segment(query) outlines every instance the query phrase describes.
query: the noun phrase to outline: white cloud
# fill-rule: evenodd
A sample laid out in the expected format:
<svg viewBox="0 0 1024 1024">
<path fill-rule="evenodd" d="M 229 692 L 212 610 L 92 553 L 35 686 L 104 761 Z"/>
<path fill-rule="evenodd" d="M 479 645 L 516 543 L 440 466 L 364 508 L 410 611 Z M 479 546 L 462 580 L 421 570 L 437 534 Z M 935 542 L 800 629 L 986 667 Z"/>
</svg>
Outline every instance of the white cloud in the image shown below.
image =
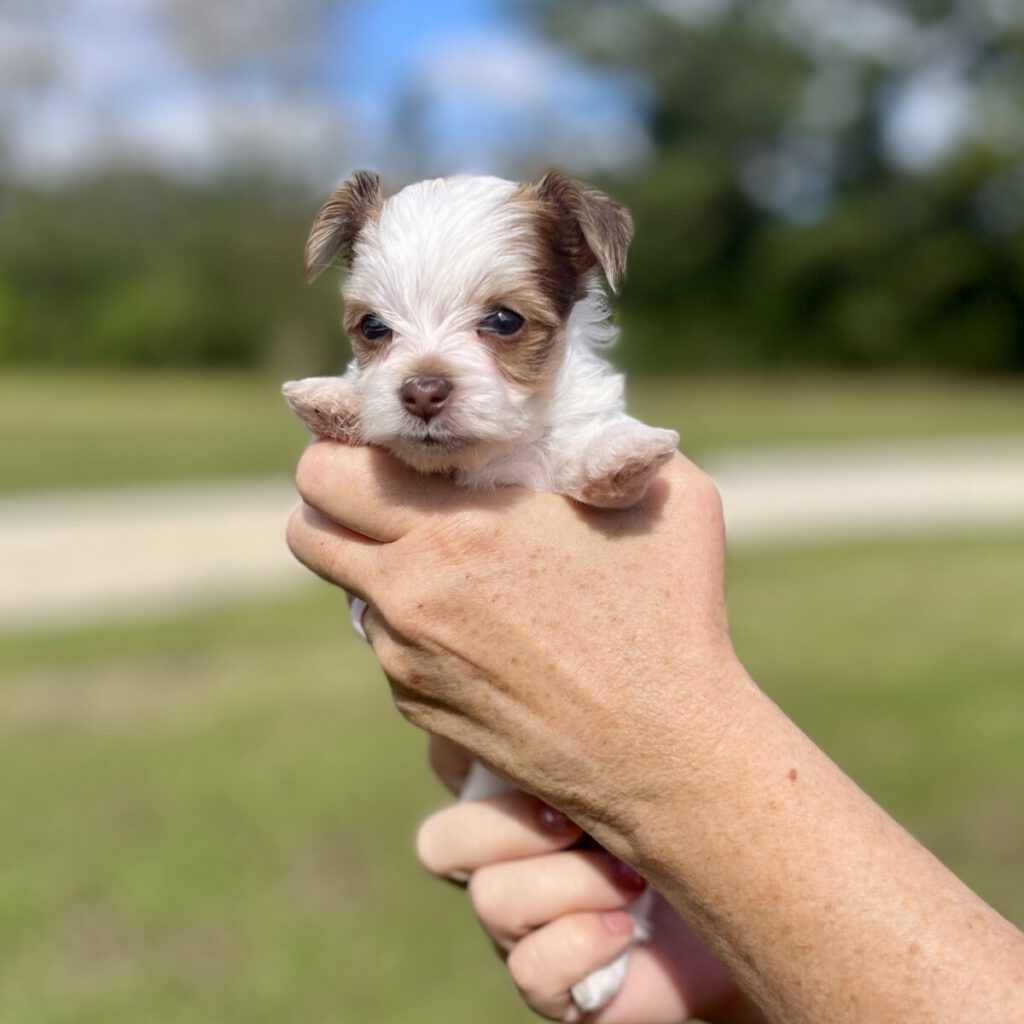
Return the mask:
<svg viewBox="0 0 1024 1024">
<path fill-rule="evenodd" d="M 891 65 L 905 60 L 921 46 L 922 32 L 909 14 L 879 0 L 766 0 L 766 15 L 785 36 L 821 60 L 848 57 Z"/>
<path fill-rule="evenodd" d="M 0 150 L 16 174 L 35 180 L 54 180 L 118 163 L 152 166 L 174 174 L 197 175 L 243 160 L 269 162 L 294 173 L 323 179 L 325 160 L 331 164 L 330 176 L 339 165 L 341 141 L 347 137 L 345 114 L 334 97 L 274 89 L 270 74 L 263 76 L 263 86 L 240 85 L 226 76 L 209 80 L 198 75 L 162 27 L 163 0 L 67 0 L 58 11 L 44 3 L 0 10 Z"/>
<path fill-rule="evenodd" d="M 927 68 L 906 78 L 889 98 L 882 122 L 882 141 L 886 155 L 896 166 L 913 171 L 925 171 L 943 162 L 955 153 L 969 134 L 974 105 L 970 86 L 955 69 L 940 66 Z"/>
<path fill-rule="evenodd" d="M 413 89 L 423 97 L 439 137 L 434 140 L 448 168 L 472 166 L 480 170 L 501 170 L 521 164 L 554 162 L 581 172 L 611 170 L 637 163 L 649 154 L 651 144 L 640 110 L 643 100 L 638 84 L 590 72 L 562 50 L 530 36 L 505 32 L 483 32 L 452 37 L 431 51 L 414 78 Z"/>
</svg>

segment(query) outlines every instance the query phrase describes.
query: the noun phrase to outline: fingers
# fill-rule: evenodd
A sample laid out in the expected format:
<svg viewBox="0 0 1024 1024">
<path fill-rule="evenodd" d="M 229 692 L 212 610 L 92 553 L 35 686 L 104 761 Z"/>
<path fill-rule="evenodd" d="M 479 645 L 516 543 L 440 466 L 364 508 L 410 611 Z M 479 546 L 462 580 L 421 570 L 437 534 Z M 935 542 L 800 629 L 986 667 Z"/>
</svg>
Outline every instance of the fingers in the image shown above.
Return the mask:
<svg viewBox="0 0 1024 1024">
<path fill-rule="evenodd" d="M 686 965 L 674 963 L 667 959 L 665 952 L 646 945 L 638 945 L 631 951 L 628 972 L 622 988 L 607 1006 L 588 1019 L 593 1024 L 674 1024 L 692 1019 L 697 1011 L 695 1005 L 687 996 L 685 981 L 678 977 L 678 972 L 686 972 Z"/>
<path fill-rule="evenodd" d="M 420 828 L 416 843 L 419 859 L 428 870 L 437 875 L 463 880 L 484 865 L 547 853 L 572 846 L 581 837 L 582 831 L 564 815 L 533 797 L 523 793 L 514 793 L 478 801 L 468 801 L 447 807 L 428 818 Z"/>
<path fill-rule="evenodd" d="M 450 740 L 432 734 L 428 738 L 428 759 L 433 770 L 454 795 L 460 792 L 467 776 L 471 760 L 470 756 L 462 747 Z"/>
<path fill-rule="evenodd" d="M 408 532 L 425 511 L 436 511 L 452 507 L 465 497 L 445 477 L 421 475 L 379 449 L 363 446 L 355 447 L 327 442 L 316 442 L 307 447 L 300 460 L 296 475 L 296 485 L 304 501 L 329 519 L 356 533 L 379 542 L 393 542 Z"/>
<path fill-rule="evenodd" d="M 468 888 L 475 912 L 484 928 L 500 947 L 507 950 L 534 928 L 575 912 L 597 912 L 624 909 L 644 891 L 646 883 L 638 874 L 603 850 L 571 850 L 483 866 L 472 875 Z"/>
<path fill-rule="evenodd" d="M 679 918 L 664 908 L 653 941 L 633 946 L 624 983 L 608 1005 L 585 1019 L 592 1024 L 673 1024 L 692 1019 L 726 1019 L 717 1012 L 728 1004 L 737 1010 L 733 1021 L 763 1022 L 763 1017 L 748 1005 L 721 966 Z M 526 1001 L 537 1012 L 558 1020 L 573 1021 L 583 1019 L 571 999 L 570 988 L 594 971 L 612 962 L 628 947 L 633 927 L 630 916 L 622 910 L 599 913 L 579 912 L 562 917 L 520 939 L 507 958 L 507 966 Z"/>
<path fill-rule="evenodd" d="M 582 1015 L 571 999 L 570 988 L 593 971 L 612 962 L 629 947 L 633 933 L 633 920 L 625 910 L 603 913 L 580 913 L 564 916 L 531 933 L 514 947 L 506 961 L 509 972 L 527 1003 L 538 1013 L 556 1020 L 577 1021 L 582 1019 Z"/>
<path fill-rule="evenodd" d="M 359 596 L 366 597 L 368 587 L 379 574 L 378 559 L 380 545 L 326 518 L 310 506 L 303 504 L 294 509 L 287 526 L 287 543 L 293 554 L 302 564 L 327 581 L 334 583 Z"/>
</svg>

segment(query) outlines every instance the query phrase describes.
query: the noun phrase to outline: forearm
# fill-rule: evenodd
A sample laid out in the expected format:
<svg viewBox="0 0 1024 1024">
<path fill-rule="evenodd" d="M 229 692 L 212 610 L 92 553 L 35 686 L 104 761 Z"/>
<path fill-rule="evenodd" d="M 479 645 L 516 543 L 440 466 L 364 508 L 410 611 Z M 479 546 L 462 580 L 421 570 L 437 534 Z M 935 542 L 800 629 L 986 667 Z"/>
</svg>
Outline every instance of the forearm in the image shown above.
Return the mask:
<svg viewBox="0 0 1024 1024">
<path fill-rule="evenodd" d="M 586 822 L 610 848 L 639 868 L 695 927 L 774 1020 L 809 1024 L 896 1020 L 963 1022 L 969 1020 L 1024 1021 L 1024 936 L 983 903 L 864 794 L 760 692 L 738 670 L 703 701 L 690 701 L 665 725 L 665 750 L 651 752 L 651 772 L 666 753 L 679 750 L 688 775 L 654 804 L 631 808 L 632 820 L 623 824 Z M 701 728 L 700 715 L 710 716 L 709 728 Z"/>
<path fill-rule="evenodd" d="M 724 529 L 719 499 L 710 483 L 680 456 L 668 465 L 643 504 L 616 515 L 589 513 L 555 496 L 508 490 L 467 498 L 438 481 L 413 475 L 372 450 L 312 445 L 300 465 L 299 488 L 310 506 L 293 515 L 288 536 L 294 552 L 311 568 L 369 600 L 368 632 L 402 712 L 415 723 L 462 746 L 507 778 L 565 811 L 616 855 L 642 871 L 698 931 L 775 1021 L 839 1024 L 890 1021 L 1024 1021 L 1024 938 L 961 884 L 866 797 L 750 683 L 733 655 L 723 597 Z"/>
</svg>

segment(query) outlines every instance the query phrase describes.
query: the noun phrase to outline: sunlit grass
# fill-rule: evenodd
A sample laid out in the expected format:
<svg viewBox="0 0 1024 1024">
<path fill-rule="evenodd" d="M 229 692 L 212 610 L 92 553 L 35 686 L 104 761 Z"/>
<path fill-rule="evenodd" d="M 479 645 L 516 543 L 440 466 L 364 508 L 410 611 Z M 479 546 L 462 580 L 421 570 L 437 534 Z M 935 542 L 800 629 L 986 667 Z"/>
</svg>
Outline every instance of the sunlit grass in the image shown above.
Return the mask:
<svg viewBox="0 0 1024 1024">
<path fill-rule="evenodd" d="M 420 817 L 445 797 L 424 768 L 422 739 L 395 714 L 378 668 L 350 631 L 339 593 L 313 584 L 291 600 L 131 626 L 0 640 L 0 1019 L 6 1024 L 61 1022 L 224 1024 L 230 1022 L 497 1024 L 529 1021 L 473 922 L 462 895 L 425 877 L 412 859 L 411 836 Z M 841 765 L 1002 912 L 1024 923 L 1024 803 L 1024 729 L 1020 701 L 1024 654 L 1019 612 L 1024 571 L 1024 537 L 737 553 L 730 562 L 730 602 L 737 648 L 760 683 Z"/>
<path fill-rule="evenodd" d="M 268 377 L 233 373 L 109 372 L 5 372 L 0 375 L 0 491 L 77 488 L 148 482 L 288 473 L 308 436 L 289 412 L 280 394 L 280 383 Z"/>
<path fill-rule="evenodd" d="M 94 373 L 7 371 L 0 375 L 0 491 L 65 488 L 259 474 L 289 474 L 307 435 L 284 407 L 277 379 L 266 375 L 149 372 Z M 630 384 L 631 408 L 648 422 L 680 430 L 683 451 L 698 459 L 719 448 L 751 445 L 996 434 L 1024 434 L 1024 381 L 870 376 L 713 376 L 680 374 L 654 379 L 633 379 Z"/>
</svg>

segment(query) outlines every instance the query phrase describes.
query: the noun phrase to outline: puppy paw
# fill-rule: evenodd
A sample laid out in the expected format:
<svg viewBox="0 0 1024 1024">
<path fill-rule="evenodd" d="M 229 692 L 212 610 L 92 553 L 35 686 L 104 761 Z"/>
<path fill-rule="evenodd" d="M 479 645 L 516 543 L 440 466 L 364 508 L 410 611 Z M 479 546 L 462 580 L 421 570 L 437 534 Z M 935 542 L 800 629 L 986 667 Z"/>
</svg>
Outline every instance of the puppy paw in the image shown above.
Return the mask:
<svg viewBox="0 0 1024 1024">
<path fill-rule="evenodd" d="M 313 377 L 284 384 L 282 391 L 290 407 L 295 414 L 316 437 L 354 444 L 359 442 L 358 415 L 356 409 L 355 397 L 349 383 L 340 377 Z"/>
<path fill-rule="evenodd" d="M 578 1008 L 586 1013 L 595 1013 L 606 1006 L 621 988 L 627 973 L 631 951 L 627 950 L 611 963 L 594 971 L 571 988 L 572 999 Z"/>
<path fill-rule="evenodd" d="M 632 419 L 605 430 L 590 446 L 585 456 L 581 474 L 567 493 L 587 505 L 604 508 L 626 508 L 640 502 L 658 471 L 675 453 L 679 441 L 677 432 L 648 427 Z"/>
</svg>

